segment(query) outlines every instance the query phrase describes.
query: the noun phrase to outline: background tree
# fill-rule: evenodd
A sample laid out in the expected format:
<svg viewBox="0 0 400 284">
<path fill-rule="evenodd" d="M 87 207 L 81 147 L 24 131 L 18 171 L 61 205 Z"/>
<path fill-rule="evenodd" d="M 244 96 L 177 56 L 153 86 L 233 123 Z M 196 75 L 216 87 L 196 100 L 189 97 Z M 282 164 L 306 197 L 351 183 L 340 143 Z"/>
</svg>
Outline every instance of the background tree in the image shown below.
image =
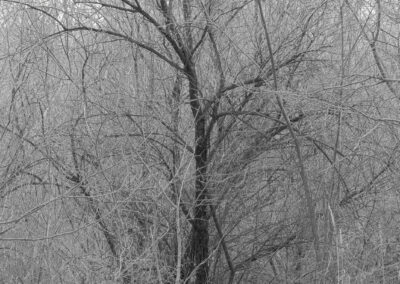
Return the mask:
<svg viewBox="0 0 400 284">
<path fill-rule="evenodd" d="M 397 110 L 397 63 L 396 4 L 386 1 L 216 1 L 132 1 L 128 0 L 72 1 L 19 1 L 1 0 L 1 87 L 0 150 L 2 154 L 1 169 L 1 276 L 3 282 L 72 283 L 346 283 L 385 282 L 398 281 L 397 192 L 398 119 Z"/>
</svg>

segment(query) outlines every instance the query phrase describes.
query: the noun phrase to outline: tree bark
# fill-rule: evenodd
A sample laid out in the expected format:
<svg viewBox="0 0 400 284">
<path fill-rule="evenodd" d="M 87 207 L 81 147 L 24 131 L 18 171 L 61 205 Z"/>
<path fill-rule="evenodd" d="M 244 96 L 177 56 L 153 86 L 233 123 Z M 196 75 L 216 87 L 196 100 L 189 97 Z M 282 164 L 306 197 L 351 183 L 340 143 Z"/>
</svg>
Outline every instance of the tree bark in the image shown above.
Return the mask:
<svg viewBox="0 0 400 284">
<path fill-rule="evenodd" d="M 189 93 L 190 103 L 195 124 L 195 147 L 194 151 L 195 159 L 195 200 L 193 212 L 193 219 L 188 250 L 186 254 L 189 263 L 184 274 L 186 278 L 194 276 L 194 283 L 199 284 L 207 283 L 209 269 L 207 261 L 209 254 L 208 243 L 209 245 L 209 220 L 208 207 L 209 205 L 207 188 L 206 184 L 207 180 L 207 171 L 208 141 L 206 129 L 206 116 L 201 106 L 199 98 L 197 77 L 194 65 L 188 59 L 185 69 L 189 84 Z"/>
</svg>

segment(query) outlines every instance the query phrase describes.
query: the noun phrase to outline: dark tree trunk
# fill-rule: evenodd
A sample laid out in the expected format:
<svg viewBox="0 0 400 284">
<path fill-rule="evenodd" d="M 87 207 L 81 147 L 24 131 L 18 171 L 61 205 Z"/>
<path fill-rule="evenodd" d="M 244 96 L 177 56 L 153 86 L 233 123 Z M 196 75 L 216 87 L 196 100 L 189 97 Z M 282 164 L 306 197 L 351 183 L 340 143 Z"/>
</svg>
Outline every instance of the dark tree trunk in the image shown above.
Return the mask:
<svg viewBox="0 0 400 284">
<path fill-rule="evenodd" d="M 196 284 L 207 283 L 208 273 L 208 268 L 207 259 L 209 254 L 208 249 L 209 236 L 208 219 L 208 196 L 206 187 L 207 171 L 206 165 L 207 153 L 207 144 L 204 137 L 199 137 L 199 146 L 198 144 L 195 151 L 196 155 L 196 190 L 195 195 L 196 199 L 194 211 L 194 221 L 191 239 L 191 243 L 195 267 L 197 268 L 196 277 Z M 205 135 L 204 131 L 202 131 L 202 125 L 199 125 L 200 131 Z M 203 121 L 198 124 L 205 124 L 205 122 Z"/>
<path fill-rule="evenodd" d="M 195 124 L 195 148 L 194 152 L 195 156 L 195 201 L 193 214 L 192 227 L 189 243 L 185 255 L 185 259 L 190 263 L 186 263 L 186 268 L 184 273 L 185 277 L 194 276 L 194 283 L 199 284 L 207 283 L 209 269 L 207 261 L 209 254 L 209 225 L 208 221 L 209 217 L 208 211 L 209 205 L 207 187 L 207 167 L 208 141 L 206 129 L 206 114 L 203 112 L 199 97 L 197 77 L 194 66 L 189 62 L 186 66 L 186 74 L 189 81 L 189 92 L 190 102 Z"/>
</svg>

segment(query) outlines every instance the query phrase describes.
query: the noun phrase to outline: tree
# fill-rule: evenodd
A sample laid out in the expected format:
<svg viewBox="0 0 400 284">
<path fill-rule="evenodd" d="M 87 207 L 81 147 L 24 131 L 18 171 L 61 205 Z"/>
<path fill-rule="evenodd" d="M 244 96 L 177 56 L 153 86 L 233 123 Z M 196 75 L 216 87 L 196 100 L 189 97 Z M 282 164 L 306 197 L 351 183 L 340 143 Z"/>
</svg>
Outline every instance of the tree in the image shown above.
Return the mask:
<svg viewBox="0 0 400 284">
<path fill-rule="evenodd" d="M 392 25 L 391 3 L 352 1 L 340 3 L 325 1 L 302 3 L 295 1 L 129 1 L 16 1 L 2 0 L 0 5 L 8 13 L 3 15 L 2 84 L 7 95 L 2 98 L 1 137 L 0 149 L 3 153 L 1 194 L 4 214 L 0 222 L 6 256 L 1 260 L 16 268 L 3 271 L 4 281 L 75 282 L 169 283 L 336 282 L 350 278 L 356 282 L 370 272 L 378 282 L 395 276 L 395 271 L 390 266 L 396 257 L 389 239 L 394 242 L 395 233 L 386 234 L 396 217 L 384 224 L 382 220 L 395 212 L 396 189 L 397 123 L 395 77 L 397 70 L 389 61 L 397 45 Z M 369 257 L 374 251 L 380 258 Z"/>
</svg>

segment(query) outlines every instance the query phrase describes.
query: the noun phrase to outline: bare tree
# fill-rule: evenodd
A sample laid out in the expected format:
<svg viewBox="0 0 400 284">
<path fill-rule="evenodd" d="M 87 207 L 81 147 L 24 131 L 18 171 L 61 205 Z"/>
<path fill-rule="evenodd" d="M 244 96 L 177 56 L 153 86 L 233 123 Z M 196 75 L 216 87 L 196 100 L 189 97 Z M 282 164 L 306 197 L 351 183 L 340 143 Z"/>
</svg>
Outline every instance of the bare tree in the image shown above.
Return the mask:
<svg viewBox="0 0 400 284">
<path fill-rule="evenodd" d="M 368 275 L 384 282 L 395 278 L 397 231 L 391 229 L 396 222 L 398 125 L 396 84 L 398 39 L 393 3 L 378 1 L 313 1 L 306 3 L 295 1 L 132 1 L 128 0 L 98 1 L 2 1 L 2 35 L 6 39 L 1 45 L 2 88 L 0 128 L 1 174 L 1 246 L 4 250 L 3 281 L 106 283 L 294 283 L 361 281 Z"/>
</svg>

